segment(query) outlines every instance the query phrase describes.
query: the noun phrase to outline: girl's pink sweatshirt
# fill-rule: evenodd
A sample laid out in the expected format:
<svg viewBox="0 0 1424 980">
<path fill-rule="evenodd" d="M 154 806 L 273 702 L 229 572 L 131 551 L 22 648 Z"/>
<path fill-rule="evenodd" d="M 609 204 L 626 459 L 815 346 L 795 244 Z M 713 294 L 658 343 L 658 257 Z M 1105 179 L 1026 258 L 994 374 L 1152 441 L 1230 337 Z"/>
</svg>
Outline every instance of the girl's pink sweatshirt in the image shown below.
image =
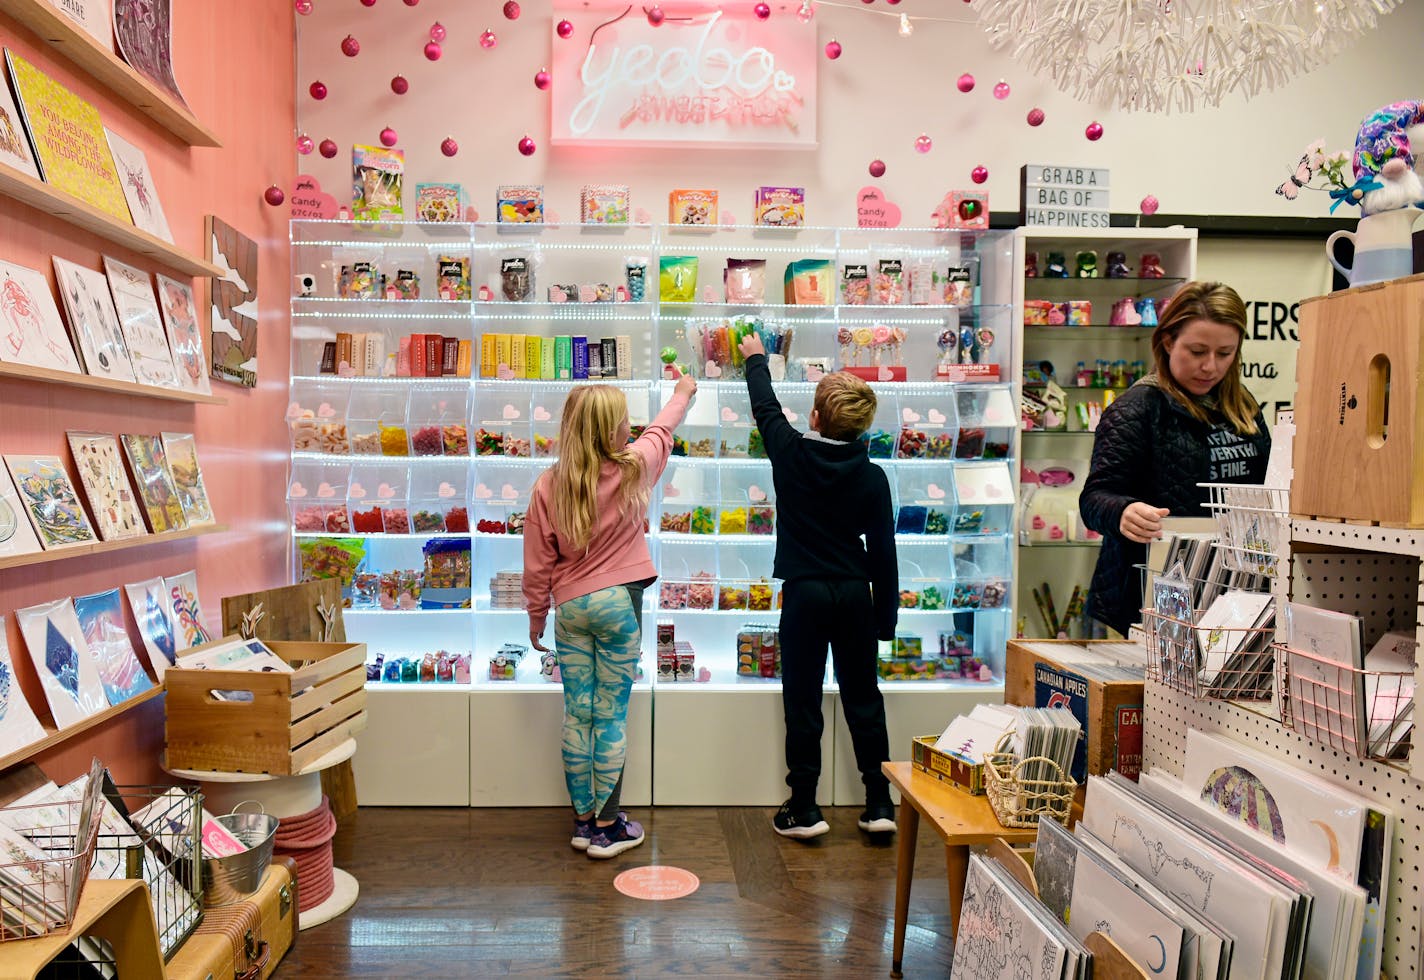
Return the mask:
<svg viewBox="0 0 1424 980">
<path fill-rule="evenodd" d="M 598 524 L 587 549 L 579 551 L 554 529 L 547 481 L 541 479 L 535 485 L 525 525 L 523 591 L 532 633 L 543 634 L 552 596 L 554 605 L 613 586 L 656 577 L 644 533 L 644 514 L 620 515 L 617 504 L 619 476 L 617 464 L 607 460 L 603 465 L 597 489 Z M 661 478 L 673 445 L 673 430 L 683 421 L 690 402 L 686 396 L 676 393 L 629 448 L 643 460 L 646 485 L 650 487 Z"/>
</svg>

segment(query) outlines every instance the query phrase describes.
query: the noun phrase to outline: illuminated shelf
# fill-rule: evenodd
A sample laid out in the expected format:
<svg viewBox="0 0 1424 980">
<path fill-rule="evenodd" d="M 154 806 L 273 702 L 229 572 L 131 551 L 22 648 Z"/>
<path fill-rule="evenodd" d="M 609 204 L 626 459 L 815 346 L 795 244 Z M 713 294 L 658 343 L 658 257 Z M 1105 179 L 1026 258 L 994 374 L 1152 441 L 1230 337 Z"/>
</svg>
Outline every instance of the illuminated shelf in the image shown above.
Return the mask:
<svg viewBox="0 0 1424 980">
<path fill-rule="evenodd" d="M 0 362 L 0 377 L 117 393 L 127 395 L 198 404 L 226 405 L 226 399 L 220 396 L 208 395 L 175 388 L 167 388 L 27 365 Z"/>
<path fill-rule="evenodd" d="M 1136 326 L 1071 326 L 1025 325 L 1024 330 L 1027 338 L 1061 341 L 1076 340 L 1120 340 L 1134 343 L 1150 339 L 1155 329 Z"/>
<path fill-rule="evenodd" d="M 229 528 L 224 525 L 212 525 L 178 531 L 144 535 L 139 537 L 82 545 L 56 550 L 31 553 L 0 558 L 0 570 L 17 567 L 88 557 L 139 547 L 193 538 L 206 535 L 226 532 Z"/>
</svg>

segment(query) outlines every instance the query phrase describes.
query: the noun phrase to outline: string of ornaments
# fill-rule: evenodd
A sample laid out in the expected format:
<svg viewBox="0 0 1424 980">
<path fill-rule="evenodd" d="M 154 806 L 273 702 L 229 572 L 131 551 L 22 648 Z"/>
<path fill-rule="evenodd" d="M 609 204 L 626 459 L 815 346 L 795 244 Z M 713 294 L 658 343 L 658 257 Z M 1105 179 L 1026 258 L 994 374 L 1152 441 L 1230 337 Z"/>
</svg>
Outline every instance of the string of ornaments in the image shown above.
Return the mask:
<svg viewBox="0 0 1424 980">
<path fill-rule="evenodd" d="M 819 7 L 831 7 L 897 18 L 899 36 L 912 37 L 917 23 L 930 22 L 974 25 L 975 17 L 912 15 L 899 11 L 874 9 L 875 0 L 791 0 L 795 18 L 803 25 L 812 22 Z M 433 63 L 442 59 L 449 32 L 438 20 L 431 25 L 423 50 L 424 57 Z M 317 143 L 304 132 L 297 137 L 296 148 L 300 155 L 309 155 L 315 148 L 323 158 L 332 159 L 340 152 L 336 142 L 326 137 Z M 658 2 L 639 8 L 650 26 L 659 27 L 668 22 L 693 22 L 696 17 L 669 17 Z M 573 41 L 578 30 L 567 17 L 556 22 L 554 32 L 559 41 Z M 355 59 L 362 52 L 359 40 L 349 32 L 339 43 L 344 56 Z M 822 50 L 829 61 L 838 61 L 846 52 L 839 39 L 832 37 Z M 766 22 L 775 14 L 770 3 L 760 0 L 750 5 L 752 16 Z M 533 74 L 535 89 L 547 92 L 553 81 L 547 65 Z M 533 156 L 539 147 L 527 132 L 516 143 L 517 152 L 526 157 Z M 517 0 L 506 0 L 500 10 L 506 21 L 518 21 L 522 11 Z M 978 81 L 967 71 L 955 80 L 959 93 L 967 95 L 974 91 Z M 410 81 L 398 73 L 390 79 L 390 90 L 399 97 L 410 92 Z M 1031 128 L 1041 127 L 1047 118 L 1044 110 L 1036 106 L 1029 109 L 1024 119 Z M 330 93 L 327 84 L 314 79 L 307 89 L 313 100 L 324 101 Z M 488 26 L 477 39 L 481 49 L 492 50 L 498 45 L 498 36 Z M 933 139 L 922 131 L 912 143 L 916 153 L 927 154 L 933 150 Z M 400 141 L 395 129 L 386 125 L 377 136 L 382 146 L 393 147 Z M 1013 88 L 1003 78 L 993 86 L 992 93 L 997 101 L 1008 101 Z M 451 136 L 446 136 L 438 146 L 443 156 L 454 157 L 459 153 L 459 143 Z M 1096 142 L 1106 133 L 1101 123 L 1093 120 L 1084 128 L 1085 139 Z M 265 201 L 275 207 L 283 203 L 286 194 L 274 184 L 264 192 Z M 982 163 L 972 168 L 969 177 L 974 184 L 986 184 L 991 173 Z M 875 158 L 867 168 L 871 178 L 883 178 L 888 169 L 883 159 Z M 305 17 L 314 12 L 316 0 L 293 0 L 296 13 Z M 1149 215 L 1157 210 L 1157 199 L 1150 195 L 1142 201 L 1142 212 Z M 1008 4 L 1001 0 L 979 0 L 979 4 L 1001 12 Z M 593 29 L 588 43 L 600 28 L 630 14 L 636 7 L 630 3 L 621 15 Z M 374 7 L 379 0 L 358 0 L 366 8 Z M 407 7 L 417 7 L 421 0 L 400 0 Z M 897 7 L 902 0 L 883 0 L 886 7 Z M 1398 0 L 1372 0 L 1390 6 Z M 968 6 L 974 0 L 962 0 Z"/>
</svg>

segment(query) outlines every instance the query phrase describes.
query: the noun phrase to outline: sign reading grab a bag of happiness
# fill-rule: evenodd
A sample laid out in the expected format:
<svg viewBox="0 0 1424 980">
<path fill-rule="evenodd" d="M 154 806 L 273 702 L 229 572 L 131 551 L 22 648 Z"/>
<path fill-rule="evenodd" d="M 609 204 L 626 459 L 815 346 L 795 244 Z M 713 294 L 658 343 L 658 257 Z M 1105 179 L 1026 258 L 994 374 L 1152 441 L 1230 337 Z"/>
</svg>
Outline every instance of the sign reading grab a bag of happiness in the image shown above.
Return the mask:
<svg viewBox="0 0 1424 980">
<path fill-rule="evenodd" d="M 654 28 L 638 6 L 620 17 L 625 5 L 611 8 L 555 0 L 553 21 L 569 20 L 575 28 L 568 40 L 553 36 L 552 143 L 556 145 L 640 145 L 806 149 L 816 148 L 816 28 L 788 16 L 756 20 L 748 3 L 745 16 L 702 5 L 684 7 L 666 3 L 664 23 Z"/>
</svg>

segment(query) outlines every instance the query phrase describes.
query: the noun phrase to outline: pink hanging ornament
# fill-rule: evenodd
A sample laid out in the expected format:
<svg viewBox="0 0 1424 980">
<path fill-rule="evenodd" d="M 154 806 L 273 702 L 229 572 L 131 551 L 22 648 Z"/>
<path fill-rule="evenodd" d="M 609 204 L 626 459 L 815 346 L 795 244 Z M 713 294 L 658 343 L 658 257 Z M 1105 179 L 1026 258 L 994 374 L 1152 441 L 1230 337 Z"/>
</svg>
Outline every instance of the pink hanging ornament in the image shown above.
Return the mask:
<svg viewBox="0 0 1424 980">
<path fill-rule="evenodd" d="M 871 176 L 875 178 L 881 178 L 885 173 L 887 168 L 885 163 L 879 159 L 875 159 L 869 165 L 868 170 Z"/>
<path fill-rule="evenodd" d="M 799 22 L 803 24 L 810 23 L 814 17 L 814 8 L 812 4 L 812 0 L 801 0 L 801 4 L 796 11 L 796 17 Z"/>
<path fill-rule="evenodd" d="M 442 47 L 438 42 L 430 41 L 424 47 L 424 54 L 427 59 L 431 61 L 438 61 L 442 57 L 443 51 Z"/>
<path fill-rule="evenodd" d="M 760 2 L 754 5 L 753 11 L 758 20 L 767 20 L 771 14 L 771 8 L 766 2 Z"/>
<path fill-rule="evenodd" d="M 988 169 L 982 165 L 974 167 L 971 173 L 971 180 L 977 184 L 982 184 L 986 182 L 989 176 Z"/>
<path fill-rule="evenodd" d="M 495 34 L 487 28 L 480 36 L 479 41 L 481 47 L 487 50 L 492 49 L 497 46 L 498 40 Z"/>
<path fill-rule="evenodd" d="M 1104 132 L 1103 126 L 1099 122 L 1093 121 L 1085 128 L 1085 135 L 1088 140 L 1093 141 L 1097 141 L 1103 136 Z"/>
<path fill-rule="evenodd" d="M 432 41 L 443 42 L 447 37 L 447 29 L 438 21 L 433 23 L 429 31 L 429 36 Z"/>
<path fill-rule="evenodd" d="M 1010 86 L 1006 81 L 1000 80 L 995 86 L 993 90 L 993 94 L 995 98 L 1001 101 L 1007 99 L 1011 92 Z"/>
<path fill-rule="evenodd" d="M 926 134 L 922 134 L 914 141 L 914 147 L 918 153 L 925 154 L 930 152 L 933 146 L 933 140 Z"/>
<path fill-rule="evenodd" d="M 957 79 L 957 88 L 962 93 L 969 93 L 974 89 L 976 82 L 975 77 L 969 73 L 964 73 Z"/>
<path fill-rule="evenodd" d="M 360 0 L 363 6 L 370 8 L 374 6 L 377 0 Z"/>
<path fill-rule="evenodd" d="M 532 156 L 535 152 L 537 148 L 534 140 L 526 134 L 517 144 L 519 152 L 525 156 Z"/>
<path fill-rule="evenodd" d="M 328 92 L 327 86 L 320 81 L 314 81 L 309 87 L 309 93 L 313 99 L 320 101 L 326 99 Z"/>
<path fill-rule="evenodd" d="M 660 6 L 655 4 L 646 11 L 646 17 L 649 24 L 655 27 L 661 26 L 665 19 L 665 15 Z"/>
<path fill-rule="evenodd" d="M 388 147 L 394 147 L 398 141 L 398 134 L 393 128 L 387 127 L 379 133 L 379 139 L 382 145 Z"/>
<path fill-rule="evenodd" d="M 506 19 L 513 21 L 518 19 L 521 12 L 520 5 L 514 0 L 507 0 L 502 9 L 503 15 Z"/>
<path fill-rule="evenodd" d="M 409 7 L 413 7 L 418 6 L 419 0 L 404 0 L 405 5 Z"/>
<path fill-rule="evenodd" d="M 360 45 L 357 39 L 351 35 L 347 35 L 342 41 L 340 45 L 342 53 L 348 57 L 356 57 L 360 51 Z"/>
<path fill-rule="evenodd" d="M 836 60 L 842 55 L 842 46 L 838 41 L 834 39 L 827 43 L 824 50 L 827 58 L 831 60 Z"/>
<path fill-rule="evenodd" d="M 542 68 L 534 75 L 534 83 L 536 87 L 541 90 L 547 90 L 551 82 L 551 76 L 549 72 L 546 68 Z"/>
<path fill-rule="evenodd" d="M 457 142 L 451 137 L 446 137 L 440 145 L 441 153 L 448 157 L 454 157 L 458 153 L 459 147 Z"/>
<path fill-rule="evenodd" d="M 556 27 L 556 32 L 559 37 L 566 40 L 570 38 L 574 32 L 574 25 L 566 19 L 559 21 Z"/>
<path fill-rule="evenodd" d="M 271 185 L 265 191 L 263 196 L 267 204 L 274 207 L 280 206 L 285 200 L 285 193 L 281 188 L 275 185 Z"/>
<path fill-rule="evenodd" d="M 310 154 L 313 150 L 315 145 L 313 140 L 307 134 L 303 133 L 296 139 L 296 148 L 299 154 L 304 155 Z"/>
<path fill-rule="evenodd" d="M 297 14 L 304 16 L 310 15 L 314 9 L 312 0 L 295 0 L 295 10 Z"/>
<path fill-rule="evenodd" d="M 403 75 L 396 75 L 391 80 L 390 87 L 393 92 L 398 95 L 405 95 L 409 90 L 409 82 Z"/>
<path fill-rule="evenodd" d="M 1035 107 L 1028 112 L 1026 118 L 1027 123 L 1032 127 L 1039 127 L 1045 120 L 1045 113 L 1041 108 Z"/>
<path fill-rule="evenodd" d="M 1156 197 L 1149 194 L 1140 201 L 1140 209 L 1142 214 L 1149 216 L 1154 215 L 1159 209 L 1160 203 Z"/>
<path fill-rule="evenodd" d="M 321 156 L 328 159 L 334 158 L 338 152 L 338 145 L 332 140 L 328 138 L 321 141 L 318 147 L 318 150 Z"/>
</svg>

